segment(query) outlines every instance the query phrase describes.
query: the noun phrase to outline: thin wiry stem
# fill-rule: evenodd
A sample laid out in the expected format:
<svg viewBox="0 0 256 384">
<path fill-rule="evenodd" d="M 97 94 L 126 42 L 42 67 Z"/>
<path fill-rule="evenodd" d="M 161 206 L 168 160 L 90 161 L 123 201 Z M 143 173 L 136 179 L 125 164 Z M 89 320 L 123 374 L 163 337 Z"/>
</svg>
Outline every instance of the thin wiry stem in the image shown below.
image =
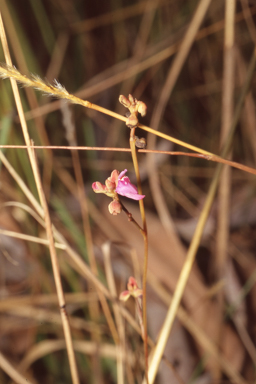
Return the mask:
<svg viewBox="0 0 256 384">
<path fill-rule="evenodd" d="M 81 105 L 85 107 L 90 108 L 120 119 L 120 115 L 114 112 L 108 110 L 99 106 L 95 105 L 88 101 L 79 98 L 71 94 L 55 79 L 54 84 L 50 84 L 44 81 L 37 75 L 32 74 L 29 76 L 23 75 L 14 67 L 10 65 L 5 64 L 1 64 L 0 69 L 0 77 L 4 79 L 11 78 L 15 80 L 21 84 L 25 87 L 32 87 L 40 91 L 49 96 L 54 97 L 60 99 L 65 99 L 70 101 L 71 103 Z M 125 121 L 126 120 L 123 116 L 121 120 Z"/>
<path fill-rule="evenodd" d="M 111 111 L 105 108 L 103 108 L 88 101 L 79 98 L 71 94 L 60 84 L 55 80 L 55 84 L 53 85 L 48 84 L 38 77 L 39 76 L 31 75 L 30 77 L 22 75 L 17 69 L 11 66 L 6 65 L 2 64 L 0 67 L 0 77 L 4 79 L 8 78 L 12 78 L 23 85 L 28 87 L 30 86 L 35 88 L 41 91 L 50 96 L 62 99 L 66 99 L 75 104 L 81 105 L 87 108 L 93 109 L 118 119 L 122 121 L 126 122 L 127 118 L 117 113 Z M 212 153 L 196 147 L 158 131 L 138 123 L 139 128 L 182 146 L 199 153 L 210 156 L 217 156 Z"/>
<path fill-rule="evenodd" d="M 147 329 L 147 302 L 146 287 L 147 279 L 148 257 L 148 241 L 147 226 L 143 199 L 139 200 L 139 204 L 142 221 L 143 225 L 143 229 L 142 233 L 144 241 L 144 254 L 143 277 L 143 315 L 144 337 L 144 343 L 145 365 L 145 376 L 147 384 L 148 382 L 148 344 L 147 340 L 148 336 Z M 135 128 L 132 128 L 130 135 L 130 145 L 132 156 L 133 163 L 137 180 L 138 192 L 140 194 L 142 194 L 142 190 L 141 183 L 139 168 L 137 156 L 135 144 Z"/>
<path fill-rule="evenodd" d="M 37 76 L 33 75 L 30 78 L 21 74 L 15 67 L 2 64 L 0 66 L 0 77 L 4 78 L 13 78 L 24 86 L 31 86 L 51 96 L 63 99 L 66 99 L 75 104 L 78 104 L 91 109 L 96 110 L 125 122 L 126 122 L 127 118 L 119 114 L 106 109 L 85 100 L 83 100 L 71 94 L 61 85 L 56 80 L 54 85 L 49 85 Z M 217 155 L 192 145 L 156 130 L 142 124 L 138 124 L 139 128 L 167 140 L 191 150 L 205 156 L 205 159 L 228 164 L 228 161 Z M 230 165 L 248 172 L 255 174 L 255 170 L 252 168 L 244 166 L 231 161 Z M 97 151 L 97 147 L 66 147 L 66 149 L 87 149 L 92 148 Z M 158 153 L 176 154 L 172 152 L 160 152 Z M 48 148 L 63 148 L 61 147 L 49 146 Z M 8 146 L 0 146 L 0 148 L 8 148 Z M 139 150 L 139 152 L 147 152 L 147 150 Z M 101 148 L 101 150 L 107 150 L 107 148 Z M 129 151 L 129 149 L 119 149 L 125 151 L 123 150 Z M 111 149 L 114 150 L 119 150 L 117 149 Z M 42 146 L 41 148 L 46 148 Z M 34 146 L 35 148 L 39 147 Z"/>
<path fill-rule="evenodd" d="M 137 227 L 141 233 L 143 233 L 143 229 L 137 222 L 133 217 L 132 215 L 126 208 L 120 200 L 119 201 L 122 207 L 123 212 L 124 211 L 128 218 L 128 221 L 132 222 Z"/>
<path fill-rule="evenodd" d="M 4 372 L 6 372 L 9 376 L 11 378 L 18 384 L 32 384 L 32 382 L 18 372 L 16 368 L 8 361 L 4 355 L 0 352 L 0 366 Z"/>
<path fill-rule="evenodd" d="M 234 109 L 234 96 L 235 74 L 235 26 L 234 22 L 236 2 L 235 0 L 225 0 L 225 24 L 224 47 L 223 82 L 222 113 L 220 139 L 220 147 L 224 146 L 232 121 Z M 231 182 L 232 173 L 229 167 L 225 166 L 220 177 L 218 193 L 218 210 L 217 221 L 216 244 L 215 273 L 215 277 L 216 281 L 222 281 L 225 277 L 229 259 L 228 251 L 229 247 L 230 225 L 230 212 Z M 213 337 L 217 345 L 221 345 L 221 339 L 223 336 L 223 315 L 225 304 L 224 291 L 220 290 L 217 295 L 216 299 L 217 305 L 216 312 L 215 327 L 213 331 Z M 219 364 L 214 364 L 213 377 L 215 381 L 220 381 L 222 373 Z M 232 152 L 228 155 L 232 159 Z M 234 320 L 236 325 L 236 320 Z"/>
<path fill-rule="evenodd" d="M 213 155 L 205 155 L 198 153 L 194 153 L 175 151 L 168 151 L 145 149 L 137 149 L 138 153 L 146 153 L 165 154 L 175 156 L 181 156 L 194 157 L 203 159 L 219 163 L 222 163 L 241 170 L 245 172 L 250 173 L 256 175 L 256 168 L 249 167 L 239 163 L 225 159 L 219 156 Z M 83 150 L 102 151 L 125 152 L 131 152 L 130 148 L 103 147 L 74 146 L 41 146 L 31 145 L 30 147 L 36 149 L 42 149 L 46 148 L 64 150 L 62 149 L 71 150 Z M 27 149 L 29 146 L 23 145 L 0 145 L 0 149 L 5 148 L 12 148 Z"/>
</svg>

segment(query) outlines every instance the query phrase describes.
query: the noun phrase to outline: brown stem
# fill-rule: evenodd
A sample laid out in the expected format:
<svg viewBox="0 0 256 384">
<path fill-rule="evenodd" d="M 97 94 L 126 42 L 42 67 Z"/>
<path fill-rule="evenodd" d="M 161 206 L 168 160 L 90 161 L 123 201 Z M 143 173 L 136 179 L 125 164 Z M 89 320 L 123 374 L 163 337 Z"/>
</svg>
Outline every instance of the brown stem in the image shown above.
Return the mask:
<svg viewBox="0 0 256 384">
<path fill-rule="evenodd" d="M 144 344 L 145 366 L 145 376 L 147 384 L 148 382 L 148 345 L 147 322 L 147 303 L 146 288 L 147 278 L 148 256 L 148 240 L 146 219 L 143 199 L 139 201 L 140 211 L 143 225 L 143 229 L 141 232 L 143 236 L 144 242 L 144 254 L 143 277 L 143 315 L 144 337 Z M 135 144 L 136 139 L 135 138 L 135 131 L 136 127 L 131 129 L 130 138 L 130 145 L 133 163 L 137 179 L 138 193 L 142 194 L 141 180 L 140 177 L 139 168 L 136 149 Z"/>
<path fill-rule="evenodd" d="M 122 209 L 126 214 L 128 217 L 128 221 L 133 222 L 143 235 L 144 230 L 143 232 L 143 229 L 137 222 L 133 217 L 132 215 L 126 208 L 120 200 L 119 201 L 122 207 Z"/>
</svg>

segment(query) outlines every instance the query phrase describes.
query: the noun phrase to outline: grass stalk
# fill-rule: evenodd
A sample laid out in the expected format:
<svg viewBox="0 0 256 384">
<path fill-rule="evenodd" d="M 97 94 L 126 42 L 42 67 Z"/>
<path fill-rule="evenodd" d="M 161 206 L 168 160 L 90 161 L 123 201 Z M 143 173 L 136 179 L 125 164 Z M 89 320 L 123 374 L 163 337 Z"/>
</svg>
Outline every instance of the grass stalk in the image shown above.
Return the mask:
<svg viewBox="0 0 256 384">
<path fill-rule="evenodd" d="M 60 269 L 56 249 L 54 243 L 54 239 L 52 229 L 52 225 L 48 207 L 46 199 L 43 190 L 42 182 L 41 181 L 38 166 L 37 169 L 37 186 L 39 193 L 42 207 L 44 211 L 44 216 L 46 228 L 47 237 L 49 242 L 49 247 L 54 277 L 57 293 L 59 300 L 59 304 L 62 322 L 66 344 L 71 373 L 72 379 L 73 384 L 79 384 L 80 380 L 79 379 L 75 356 L 72 339 L 71 331 L 68 316 L 66 309 L 66 305 L 61 279 Z M 36 164 L 36 156 L 35 159 Z"/>
<path fill-rule="evenodd" d="M 25 141 L 28 148 L 28 153 L 39 196 L 43 210 L 43 215 L 46 225 L 46 230 L 48 239 L 53 271 L 57 293 L 58 294 L 60 310 L 63 323 L 63 329 L 66 342 L 72 380 L 73 384 L 79 384 L 79 380 L 72 341 L 70 328 L 66 311 L 64 295 L 61 281 L 59 265 L 53 238 L 51 221 L 47 204 L 43 190 L 40 176 L 34 151 L 31 147 L 31 143 L 24 114 L 16 81 L 12 77 L 11 83 L 17 108 Z M 0 35 L 4 53 L 7 64 L 11 66 L 12 64 L 9 50 L 1 14 L 0 12 Z"/>
<path fill-rule="evenodd" d="M 125 346 L 125 333 L 123 321 L 120 310 L 119 306 L 115 303 L 113 303 L 113 308 L 115 319 L 117 325 L 118 331 L 118 338 L 115 342 L 117 347 L 120 351 L 118 354 L 117 363 L 117 384 L 125 384 L 124 373 L 124 368 Z M 102 251 L 104 256 L 104 260 L 105 272 L 109 290 L 113 297 L 118 298 L 117 293 L 112 265 L 111 262 L 111 246 L 110 242 L 106 242 L 102 247 Z"/>
<path fill-rule="evenodd" d="M 48 85 L 44 82 L 37 76 L 33 76 L 30 78 L 19 73 L 17 69 L 9 65 L 5 66 L 0 65 L 0 77 L 14 79 L 20 83 L 24 86 L 30 86 L 35 88 L 53 97 L 61 98 L 62 99 L 66 99 L 75 104 L 81 105 L 87 108 L 92 109 L 118 119 L 122 121 L 126 122 L 127 118 L 119 114 L 85 100 L 83 100 L 71 94 L 69 94 L 65 88 L 57 82 L 53 85 Z M 138 127 L 145 131 L 146 131 L 183 147 L 189 149 L 202 155 L 206 155 L 207 160 L 222 161 L 221 157 L 208 151 L 202 149 L 168 135 L 146 126 L 142 124 L 138 124 Z M 32 146 L 29 143 L 28 147 Z M 139 150 L 142 152 L 144 150 Z"/>
<path fill-rule="evenodd" d="M 181 322 L 203 348 L 209 359 L 213 359 L 217 361 L 221 367 L 224 373 L 230 378 L 232 382 L 239 384 L 246 384 L 246 382 L 235 369 L 232 365 L 226 358 L 222 352 L 218 350 L 217 346 L 213 342 L 206 334 L 193 320 L 190 314 L 188 314 L 184 308 L 180 306 L 177 312 L 177 316 Z M 172 300 L 172 296 L 159 282 L 151 272 L 147 278 L 155 291 L 164 303 L 168 306 Z"/>
<path fill-rule="evenodd" d="M 33 383 L 21 374 L 18 371 L 5 357 L 0 351 L 0 366 L 3 371 L 18 384 L 31 384 Z"/>
<path fill-rule="evenodd" d="M 225 25 L 224 48 L 223 92 L 222 105 L 222 121 L 221 128 L 220 147 L 223 146 L 228 135 L 231 126 L 233 114 L 235 74 L 234 30 L 235 4 L 235 0 L 226 0 L 225 5 Z M 231 177 L 231 168 L 225 165 L 221 174 L 218 193 L 218 211 L 216 241 L 216 264 L 215 266 L 216 280 L 219 281 L 224 280 L 228 259 L 229 229 L 230 225 L 229 219 L 230 215 Z M 216 334 L 214 335 L 217 345 L 221 345 L 221 340 L 223 336 L 223 326 L 222 328 L 224 305 L 224 291 L 220 290 L 217 296 L 217 303 L 215 329 Z M 214 380 L 219 381 L 221 378 L 221 371 L 220 366 L 215 364 L 213 374 Z M 228 157 L 231 158 L 231 152 Z"/>
<path fill-rule="evenodd" d="M 9 37 L 9 44 L 12 50 L 15 60 L 21 71 L 28 72 L 26 60 L 21 44 L 19 40 L 17 31 L 15 27 L 13 19 L 11 15 L 8 7 L 5 0 L 1 0 L 1 7 L 2 13 L 4 17 L 7 34 Z M 50 184 L 52 175 L 52 153 L 50 149 L 45 149 L 44 153 L 44 157 L 42 177 L 44 186 L 44 192 L 48 200 L 50 191 L 47 189 Z M 35 118 L 35 123 L 37 130 L 41 143 L 44 143 L 45 145 L 49 145 L 49 139 L 46 130 L 44 122 L 44 118 L 41 114 Z M 35 93 L 32 87 L 25 90 L 28 102 L 31 109 L 39 108 L 39 104 Z"/>
<path fill-rule="evenodd" d="M 230 160 L 225 159 L 219 156 L 213 155 L 203 155 L 199 153 L 194 153 L 175 151 L 169 151 L 145 149 L 137 149 L 138 153 L 148 153 L 161 154 L 165 154 L 173 156 L 181 156 L 194 157 L 204 159 L 208 161 L 211 161 L 228 165 L 231 167 L 241 170 L 247 173 L 250 173 L 256 175 L 256 169 Z M 74 150 L 81 151 L 85 150 L 92 151 L 100 151 L 123 152 L 131 152 L 130 148 L 105 147 L 99 147 L 77 146 L 43 146 L 31 145 L 30 147 L 33 149 L 40 149 L 47 148 L 57 150 Z M 12 148 L 21 149 L 26 149 L 29 147 L 25 145 L 0 145 L 0 149 L 8 149 Z"/>
</svg>

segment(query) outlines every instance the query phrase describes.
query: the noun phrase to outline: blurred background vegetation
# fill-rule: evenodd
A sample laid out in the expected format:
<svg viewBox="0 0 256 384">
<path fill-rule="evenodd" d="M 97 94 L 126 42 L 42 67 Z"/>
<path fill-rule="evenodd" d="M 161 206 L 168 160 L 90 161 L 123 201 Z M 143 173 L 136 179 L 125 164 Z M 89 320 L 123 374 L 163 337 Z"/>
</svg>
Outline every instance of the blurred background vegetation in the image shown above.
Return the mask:
<svg viewBox="0 0 256 384">
<path fill-rule="evenodd" d="M 14 65 L 24 74 L 37 74 L 51 83 L 56 79 L 71 93 L 123 115 L 127 112 L 118 101 L 119 94 L 130 94 L 147 104 L 148 112 L 141 123 L 208 151 L 219 154 L 225 90 L 223 86 L 224 56 L 227 48 L 224 43 L 225 29 L 234 27 L 235 37 L 233 51 L 234 73 L 232 95 L 234 109 L 247 73 L 249 61 L 255 47 L 256 37 L 255 21 L 256 7 L 253 0 L 236 1 L 234 24 L 225 24 L 225 1 L 212 0 L 171 90 L 156 127 L 152 118 L 157 110 L 168 75 L 198 6 L 199 0 L 115 0 L 109 1 L 53 0 L 0 1 L 0 8 Z M 183 318 L 177 321 L 166 357 L 173 367 L 164 366 L 157 379 L 159 383 L 186 382 L 210 383 L 229 381 L 242 383 L 255 381 L 256 352 L 254 347 L 256 306 L 255 277 L 256 184 L 254 176 L 235 169 L 228 180 L 230 194 L 228 210 L 223 213 L 228 222 L 228 240 L 224 264 L 217 257 L 216 235 L 220 211 L 217 197 L 214 203 L 197 256 L 196 264 L 182 304 L 200 330 L 207 335 L 231 364 L 231 373 L 211 356 L 210 350 L 202 346 Z M 63 336 L 49 254 L 46 246 L 0 234 L 0 351 L 23 375 L 33 382 L 43 384 L 71 383 L 65 345 L 50 342 L 62 342 Z M 89 209 L 94 251 L 100 280 L 107 285 L 103 262 L 105 255 L 100 246 L 108 239 L 112 245 L 112 263 L 118 294 L 124 289 L 131 270 L 133 249 L 138 252 L 136 259 L 141 263 L 141 240 L 125 217 L 109 217 L 107 210 L 108 198 L 92 193 L 91 184 L 98 179 L 103 183 L 113 169 L 123 170 L 127 168 L 131 181 L 136 183 L 130 153 L 124 152 L 85 150 L 77 152 L 63 149 L 36 149 L 44 187 L 53 223 L 82 258 L 88 263 L 88 246 L 84 230 L 78 191 L 80 170 Z M 139 154 L 140 166 L 151 237 L 150 270 L 156 275 L 149 277 L 149 333 L 155 341 L 167 306 L 156 285 L 163 286 L 168 295 L 173 292 L 216 166 L 214 162 L 183 156 L 155 155 L 153 169 L 145 154 Z M 49 98 L 37 91 L 19 87 L 30 135 L 36 145 L 107 147 L 129 148 L 129 130 L 124 123 L 94 111 Z M 75 347 L 81 383 L 118 383 L 113 338 L 93 286 L 68 259 L 64 251 L 58 250 L 64 289 L 67 294 L 67 310 L 71 317 L 72 336 L 76 340 L 86 342 L 83 350 Z M 1 164 L 0 200 L 1 206 L 0 229 L 45 238 L 45 233 L 42 227 L 21 204 L 30 204 L 7 170 Z M 249 166 L 256 167 L 256 127 L 254 77 L 233 141 L 233 160 Z M 24 141 L 9 81 L 0 81 L 0 145 L 23 145 Z M 125 369 L 125 383 L 141 383 L 143 370 L 143 347 L 139 336 L 127 322 L 125 327 L 127 355 L 131 358 Z M 9 161 L 36 197 L 37 192 L 26 149 L 3 149 Z M 141 130 L 138 135 L 147 138 L 149 149 L 172 151 L 185 149 L 159 138 L 154 139 Z M 168 226 L 157 204 L 162 198 L 168 211 Z M 0 383 L 12 383 L 2 366 Z M 152 187 L 155 182 L 160 189 L 161 197 Z M 131 208 L 135 215 L 139 215 L 135 204 Z M 234 301 L 240 294 L 242 299 L 234 306 Z M 0 60 L 5 62 L 1 47 Z M 149 180 L 157 172 L 157 179 Z M 128 309 L 133 313 L 133 303 Z"/>
</svg>

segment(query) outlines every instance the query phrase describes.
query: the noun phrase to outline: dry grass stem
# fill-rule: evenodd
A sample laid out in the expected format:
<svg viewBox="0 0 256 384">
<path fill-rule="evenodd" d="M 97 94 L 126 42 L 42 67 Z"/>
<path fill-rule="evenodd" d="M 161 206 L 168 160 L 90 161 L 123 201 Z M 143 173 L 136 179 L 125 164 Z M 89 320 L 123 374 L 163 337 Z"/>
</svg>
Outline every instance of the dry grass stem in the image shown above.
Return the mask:
<svg viewBox="0 0 256 384">
<path fill-rule="evenodd" d="M 65 338 L 67 346 L 67 351 L 69 359 L 72 381 L 75 384 L 79 384 L 79 380 L 75 358 L 74 351 L 72 345 L 72 341 L 69 323 L 65 307 L 65 301 L 62 286 L 56 251 L 53 238 L 51 221 L 45 196 L 43 190 L 39 172 L 35 155 L 34 150 L 30 148 L 31 144 L 26 122 L 24 117 L 24 113 L 16 82 L 14 78 L 11 78 L 11 82 L 16 104 L 21 122 L 22 129 L 25 141 L 28 147 L 28 153 L 37 189 L 44 212 L 43 216 L 46 223 L 46 230 L 49 243 L 49 247 L 51 258 L 55 282 L 58 296 L 62 319 Z M 0 35 L 7 64 L 7 65 L 11 66 L 11 60 L 7 42 L 3 22 L 0 14 Z"/>
<path fill-rule="evenodd" d="M 234 48 L 235 38 L 234 34 L 235 28 L 234 22 L 235 12 L 235 0 L 227 0 L 225 3 L 226 8 L 225 13 L 225 26 L 224 49 L 223 91 L 222 106 L 222 120 L 220 140 L 220 148 L 222 148 L 228 135 L 232 123 L 234 104 L 235 63 L 235 53 Z M 228 254 L 229 233 L 230 221 L 229 223 L 230 211 L 231 183 L 231 169 L 224 165 L 220 180 L 218 195 L 218 223 L 216 237 L 216 281 L 224 279 L 227 266 Z M 216 325 L 214 337 L 217 345 L 220 345 L 221 338 L 223 337 L 222 320 L 223 322 L 223 311 L 225 303 L 224 294 L 223 290 L 218 293 L 218 303 Z M 214 370 L 214 378 L 217 382 L 221 377 L 221 371 L 220 367 L 215 365 Z M 233 155 L 230 153 L 229 158 Z"/>
<path fill-rule="evenodd" d="M 77 33 L 87 32 L 88 31 L 100 27 L 104 25 L 112 24 L 140 14 L 145 12 L 145 6 L 148 13 L 153 10 L 154 10 L 160 6 L 164 5 L 168 0 L 156 1 L 158 2 L 151 1 L 148 5 L 148 0 L 142 1 L 140 3 L 123 8 L 95 18 L 91 18 L 91 19 L 87 21 L 77 22 L 72 25 L 72 29 Z"/>
<path fill-rule="evenodd" d="M 118 384 L 124 384 L 125 380 L 124 369 L 124 363 L 126 351 L 125 346 L 125 331 L 123 321 L 119 307 L 117 304 L 113 303 L 113 309 L 118 331 L 117 338 L 113 340 L 115 340 L 116 345 L 119 352 L 117 360 L 117 380 Z M 110 293 L 111 293 L 113 297 L 117 298 L 117 292 L 115 282 L 114 275 L 111 263 L 111 246 L 109 242 L 103 244 L 102 249 L 104 258 L 104 262 L 106 277 Z"/>
<path fill-rule="evenodd" d="M 148 383 L 148 341 L 147 318 L 147 294 L 146 290 L 147 280 L 148 258 L 148 242 L 147 225 L 144 204 L 143 199 L 139 200 L 139 204 L 141 217 L 142 221 L 142 230 L 141 232 L 143 237 L 144 243 L 144 253 L 143 276 L 143 325 L 144 333 L 143 337 L 144 343 L 145 367 L 145 375 L 146 383 Z M 138 189 L 138 193 L 142 194 L 141 180 L 140 177 L 139 167 L 135 145 L 135 128 L 131 129 L 130 138 L 130 145 L 133 163 L 137 181 Z"/>
<path fill-rule="evenodd" d="M 219 156 L 213 155 L 203 155 L 200 153 L 194 153 L 175 151 L 168 151 L 145 149 L 137 149 L 138 153 L 161 154 L 165 154 L 175 156 L 180 156 L 195 157 L 207 160 L 207 161 L 211 161 L 228 165 L 231 167 L 236 168 L 245 172 L 250 173 L 256 175 L 256 169 L 236 162 L 225 159 Z M 85 150 L 92 151 L 100 151 L 121 152 L 131 152 L 131 149 L 127 148 L 120 148 L 110 147 L 112 148 L 104 147 L 97 147 L 75 146 L 41 146 L 31 145 L 30 147 L 33 149 L 40 149 L 45 148 L 63 150 L 61 149 L 70 150 L 76 150 L 81 151 Z M 27 149 L 28 147 L 25 145 L 0 145 L 0 149 L 5 148 Z"/>
<path fill-rule="evenodd" d="M 108 110 L 92 103 L 81 99 L 68 93 L 63 86 L 58 83 L 56 86 L 50 84 L 49 86 L 40 79 L 36 82 L 34 82 L 33 77 L 30 79 L 25 76 L 21 75 L 15 68 L 6 66 L 8 67 L 0 67 L 0 77 L 7 77 L 14 78 L 18 81 L 24 85 L 31 86 L 37 88 L 53 97 L 57 97 L 69 100 L 73 103 L 81 105 L 88 108 L 93 109 L 111 116 L 125 122 L 126 118 L 114 112 Z M 146 126 L 142 124 L 138 124 L 138 127 L 148 132 L 184 147 L 192 150 L 201 154 L 209 157 L 210 160 L 212 156 L 215 160 L 220 157 L 209 152 L 189 144 L 151 128 Z M 27 145 L 27 147 L 31 147 L 31 144 Z"/>
<path fill-rule="evenodd" d="M 180 305 L 177 311 L 177 316 L 189 332 L 195 337 L 198 342 L 203 348 L 205 352 L 209 357 L 210 360 L 215 359 L 226 375 L 232 379 L 235 383 L 245 384 L 244 379 L 234 369 L 224 356 L 218 349 L 218 348 L 209 338 L 198 326 L 193 320 L 186 310 Z M 157 293 L 160 298 L 165 302 L 167 307 L 173 298 L 159 282 L 151 272 L 148 277 L 151 284 L 154 289 Z"/>
<path fill-rule="evenodd" d="M 13 366 L 4 356 L 0 351 L 0 366 L 2 370 L 8 374 L 10 378 L 11 378 L 18 384 L 31 384 L 33 383 L 17 371 L 17 369 L 13 367 Z"/>
</svg>

